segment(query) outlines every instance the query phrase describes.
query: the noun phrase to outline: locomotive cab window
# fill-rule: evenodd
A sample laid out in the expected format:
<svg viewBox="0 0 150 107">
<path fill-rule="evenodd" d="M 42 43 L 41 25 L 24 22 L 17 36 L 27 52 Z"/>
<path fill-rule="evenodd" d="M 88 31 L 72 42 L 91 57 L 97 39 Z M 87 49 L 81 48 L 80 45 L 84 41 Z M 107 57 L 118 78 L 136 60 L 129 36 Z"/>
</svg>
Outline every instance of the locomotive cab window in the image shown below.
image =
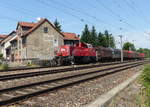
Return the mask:
<svg viewBox="0 0 150 107">
<path fill-rule="evenodd" d="M 44 33 L 48 33 L 48 27 L 44 27 Z"/>
</svg>

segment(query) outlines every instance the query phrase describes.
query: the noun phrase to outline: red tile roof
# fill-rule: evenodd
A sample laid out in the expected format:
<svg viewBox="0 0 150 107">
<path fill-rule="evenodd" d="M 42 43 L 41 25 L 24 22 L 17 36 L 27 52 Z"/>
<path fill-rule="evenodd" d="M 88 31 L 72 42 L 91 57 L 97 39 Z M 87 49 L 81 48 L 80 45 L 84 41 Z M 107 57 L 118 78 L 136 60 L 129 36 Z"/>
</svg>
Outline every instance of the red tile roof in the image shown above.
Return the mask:
<svg viewBox="0 0 150 107">
<path fill-rule="evenodd" d="M 4 40 L 6 38 L 7 38 L 8 35 L 6 35 L 0 34 L 0 42 Z"/>
<path fill-rule="evenodd" d="M 62 35 L 63 38 L 65 36 L 55 28 L 53 24 L 46 19 L 43 19 L 37 23 L 33 23 L 36 24 L 29 30 L 22 35 L 22 36 L 26 36 L 33 32 L 35 30 L 42 24 L 46 21 L 59 33 Z"/>
<path fill-rule="evenodd" d="M 17 31 L 12 31 L 11 33 L 7 35 L 7 37 L 2 40 L 1 43 L 4 43 L 8 41 L 13 37 L 16 32 Z"/>
<path fill-rule="evenodd" d="M 21 26 L 26 27 L 35 27 L 33 26 L 37 25 L 37 23 L 25 22 L 21 22 L 17 23 Z"/>
<path fill-rule="evenodd" d="M 74 33 L 62 32 L 64 36 L 64 39 L 69 40 L 79 40 L 79 36 L 78 38 L 77 35 Z"/>
<path fill-rule="evenodd" d="M 0 39 L 3 39 L 7 37 L 9 35 L 4 35 L 0 34 Z"/>
<path fill-rule="evenodd" d="M 12 36 L 7 36 L 6 38 L 1 41 L 1 45 L 2 44 L 8 41 L 12 38 L 14 37 Z"/>
</svg>

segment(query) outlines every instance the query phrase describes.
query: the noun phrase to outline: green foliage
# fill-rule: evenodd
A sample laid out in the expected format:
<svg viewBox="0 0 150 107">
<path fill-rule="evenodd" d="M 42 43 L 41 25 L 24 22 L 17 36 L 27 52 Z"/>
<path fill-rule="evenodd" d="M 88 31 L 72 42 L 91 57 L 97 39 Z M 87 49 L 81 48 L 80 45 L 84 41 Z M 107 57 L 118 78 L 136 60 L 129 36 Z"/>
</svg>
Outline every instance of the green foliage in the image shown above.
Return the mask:
<svg viewBox="0 0 150 107">
<path fill-rule="evenodd" d="M 0 59 L 3 59 L 3 54 L 0 54 Z"/>
<path fill-rule="evenodd" d="M 150 65 L 146 65 L 148 66 L 145 66 L 143 74 L 141 76 L 141 80 L 144 87 L 145 87 L 143 91 L 144 91 L 144 94 L 146 94 L 144 100 L 146 101 L 144 102 L 146 107 L 150 107 L 150 99 L 149 101 L 150 97 Z"/>
<path fill-rule="evenodd" d="M 90 32 L 88 26 L 89 25 L 85 25 L 85 27 L 82 33 L 80 41 L 83 42 L 87 43 L 91 43 L 90 36 Z"/>
<path fill-rule="evenodd" d="M 137 52 L 144 53 L 146 54 L 144 55 L 148 58 L 149 57 L 150 59 L 150 49 L 143 48 L 139 48 L 137 51 Z"/>
<path fill-rule="evenodd" d="M 57 18 L 54 22 L 54 26 L 55 26 L 57 30 L 61 32 L 62 31 L 60 23 L 57 21 Z"/>
<path fill-rule="evenodd" d="M 27 65 L 29 67 L 36 67 L 37 65 L 31 62 L 28 62 Z"/>
<path fill-rule="evenodd" d="M 5 70 L 9 69 L 9 68 L 8 64 L 0 64 L 0 70 Z"/>
<path fill-rule="evenodd" d="M 107 44 L 105 40 L 106 39 L 104 35 L 104 33 L 103 35 L 100 31 L 97 38 L 97 46 L 101 46 L 106 47 L 106 43 Z"/>
<path fill-rule="evenodd" d="M 115 48 L 115 43 L 114 40 L 115 42 L 113 35 L 112 37 L 112 33 L 111 35 L 106 29 L 104 33 L 98 32 L 100 33 L 97 33 L 95 27 L 93 26 L 91 30 L 89 30 L 88 25 L 85 25 L 85 27 L 82 33 L 81 37 L 80 41 L 81 39 L 81 42 L 83 42 L 91 44 L 94 46 L 98 46 L 109 47 Z"/>
<path fill-rule="evenodd" d="M 150 86 L 149 82 L 150 84 L 150 65 L 146 65 L 148 66 L 145 66 L 144 71 L 142 77 L 141 75 L 144 85 L 144 86 L 148 87 L 146 86 Z M 148 84 L 147 85 L 147 83 L 148 83 Z"/>
<path fill-rule="evenodd" d="M 90 40 L 91 43 L 89 44 L 93 44 L 91 45 L 95 46 L 97 45 L 97 33 L 95 27 L 93 26 L 91 31 L 90 34 L 90 38 L 91 42 Z"/>
<path fill-rule="evenodd" d="M 106 29 L 104 32 L 105 44 L 104 43 L 105 46 L 103 47 L 110 47 L 115 48 L 115 41 L 113 36 L 111 35 L 113 34 L 109 34 L 109 33 Z"/>
<path fill-rule="evenodd" d="M 125 42 L 127 43 L 124 43 L 123 48 L 124 50 L 135 51 L 136 51 L 134 44 L 129 42 Z"/>
</svg>

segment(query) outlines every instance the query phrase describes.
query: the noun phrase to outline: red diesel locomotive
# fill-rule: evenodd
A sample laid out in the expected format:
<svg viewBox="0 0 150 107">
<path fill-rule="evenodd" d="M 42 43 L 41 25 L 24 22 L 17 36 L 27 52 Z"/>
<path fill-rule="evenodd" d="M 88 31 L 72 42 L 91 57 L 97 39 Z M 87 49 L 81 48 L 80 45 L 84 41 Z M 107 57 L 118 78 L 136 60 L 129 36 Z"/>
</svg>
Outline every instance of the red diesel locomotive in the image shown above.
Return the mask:
<svg viewBox="0 0 150 107">
<path fill-rule="evenodd" d="M 60 46 L 58 51 L 57 54 L 57 58 L 56 58 L 58 63 L 60 64 L 65 63 L 69 63 L 73 64 L 74 62 L 77 63 L 85 63 L 96 62 L 96 52 L 95 48 L 91 47 L 93 46 L 88 44 L 83 43 L 79 43 L 74 46 L 64 45 L 65 46 Z"/>
</svg>

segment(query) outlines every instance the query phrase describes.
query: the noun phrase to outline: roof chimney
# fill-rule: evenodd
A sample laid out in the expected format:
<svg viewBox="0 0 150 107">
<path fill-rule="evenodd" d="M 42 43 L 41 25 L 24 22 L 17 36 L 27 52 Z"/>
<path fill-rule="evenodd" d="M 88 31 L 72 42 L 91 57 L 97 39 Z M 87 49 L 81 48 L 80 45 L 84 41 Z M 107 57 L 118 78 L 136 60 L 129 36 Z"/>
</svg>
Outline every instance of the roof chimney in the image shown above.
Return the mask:
<svg viewBox="0 0 150 107">
<path fill-rule="evenodd" d="M 39 17 L 35 20 L 37 20 L 39 22 L 43 20 L 43 18 Z"/>
</svg>

